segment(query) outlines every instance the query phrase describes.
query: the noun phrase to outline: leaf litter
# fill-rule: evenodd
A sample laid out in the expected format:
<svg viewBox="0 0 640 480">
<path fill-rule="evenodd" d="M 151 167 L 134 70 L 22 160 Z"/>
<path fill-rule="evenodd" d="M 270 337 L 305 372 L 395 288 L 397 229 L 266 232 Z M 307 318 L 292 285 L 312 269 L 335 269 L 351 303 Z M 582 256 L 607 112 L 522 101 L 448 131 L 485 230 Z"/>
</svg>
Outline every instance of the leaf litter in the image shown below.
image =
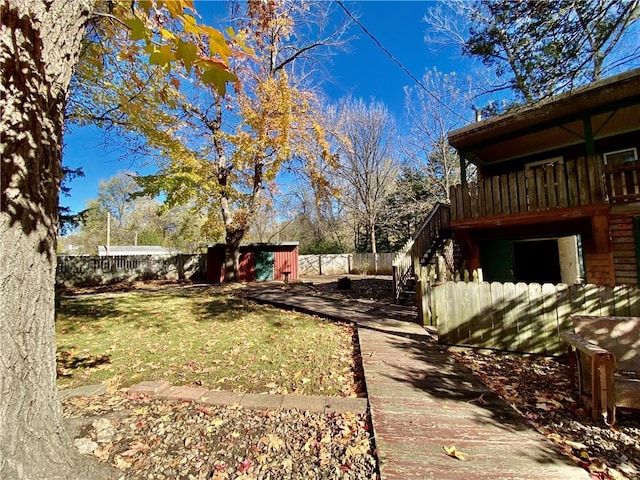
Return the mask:
<svg viewBox="0 0 640 480">
<path fill-rule="evenodd" d="M 338 478 L 351 479 L 378 478 L 370 437 L 361 431 L 370 432 L 368 421 L 363 416 L 321 415 L 293 410 L 267 414 L 234 407 L 206 407 L 206 411 L 188 409 L 188 405 L 153 400 L 154 407 L 147 411 L 148 421 L 140 420 L 136 423 L 117 420 L 113 443 L 101 446 L 93 454 L 123 471 L 122 479 L 153 478 L 215 479 L 246 478 L 264 479 L 289 478 Z M 557 446 L 559 450 L 588 471 L 593 480 L 640 478 L 640 414 L 623 415 L 616 429 L 593 421 L 576 401 L 569 385 L 567 366 L 552 359 L 522 355 L 487 354 L 466 350 L 453 353 L 459 361 L 472 369 L 477 376 Z M 65 416 L 84 415 L 114 415 L 137 408 L 135 402 L 144 402 L 148 409 L 149 401 L 112 394 L 83 405 L 81 399 L 65 400 Z M 383 298 L 389 293 L 383 288 L 351 292 L 348 297 Z M 275 375 L 263 384 L 272 393 L 282 393 L 287 388 L 279 386 Z M 446 444 L 443 452 L 455 458 L 463 459 L 465 454 Z M 166 422 L 190 433 L 166 435 Z M 164 409 L 170 411 L 162 416 L 163 421 L 159 426 L 156 419 Z M 140 436 L 149 434 L 155 441 L 149 442 Z M 326 446 L 343 449 L 338 452 L 328 450 Z M 471 401 L 486 403 L 482 396 Z M 254 431 L 241 425 L 261 427 Z M 202 445 L 210 450 L 203 455 Z M 342 298 L 345 292 L 333 292 Z M 186 408 L 189 413 L 180 415 Z M 182 441 L 175 444 L 175 437 Z"/>
<path fill-rule="evenodd" d="M 311 316 L 283 311 L 246 300 L 242 287 L 222 285 L 202 287 L 185 284 L 150 282 L 129 287 L 125 284 L 96 295 L 100 288 L 68 290 L 61 300 L 56 323 L 58 382 L 60 388 L 71 388 L 82 385 L 109 382 L 118 387 L 126 387 L 144 380 L 166 379 L 173 384 L 186 385 L 241 392 L 266 393 L 285 393 L 357 396 L 357 388 L 352 390 L 354 340 L 355 328 L 351 325 L 327 321 Z"/>
<path fill-rule="evenodd" d="M 462 452 L 456 449 L 456 447 L 452 445 L 453 446 L 443 446 L 443 450 L 445 451 L 446 455 L 459 460 L 464 461 L 466 460 L 467 453 Z"/>
<path fill-rule="evenodd" d="M 584 407 L 577 402 L 577 393 L 571 389 L 568 366 L 557 359 L 530 355 L 480 351 L 468 349 L 452 349 L 452 353 L 458 361 L 472 370 L 489 388 L 506 401 L 535 428 L 553 442 L 562 453 L 587 470 L 593 480 L 640 479 L 640 412 L 620 412 L 617 426 L 611 428 L 603 422 L 594 422 Z"/>
<path fill-rule="evenodd" d="M 109 421 L 112 433 L 108 442 L 102 441 L 92 454 L 99 461 L 108 463 L 121 472 L 120 479 L 256 479 L 346 479 L 361 480 L 378 478 L 376 459 L 374 455 L 369 421 L 366 415 L 347 413 L 318 414 L 295 409 L 264 411 L 248 410 L 237 405 L 225 406 L 205 406 L 191 402 L 163 401 L 142 396 L 132 397 L 120 391 L 102 396 L 69 398 L 63 402 L 64 417 L 71 419 L 81 417 L 94 418 L 98 416 Z M 95 428 L 83 433 L 95 442 L 99 434 Z"/>
</svg>

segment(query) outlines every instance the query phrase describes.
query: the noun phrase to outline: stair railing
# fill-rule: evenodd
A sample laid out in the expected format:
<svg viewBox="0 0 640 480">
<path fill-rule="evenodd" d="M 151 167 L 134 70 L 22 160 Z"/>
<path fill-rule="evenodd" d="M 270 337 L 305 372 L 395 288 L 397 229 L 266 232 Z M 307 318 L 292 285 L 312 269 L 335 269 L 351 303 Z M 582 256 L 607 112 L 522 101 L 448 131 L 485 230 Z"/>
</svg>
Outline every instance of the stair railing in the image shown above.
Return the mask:
<svg viewBox="0 0 640 480">
<path fill-rule="evenodd" d="M 414 236 L 414 237 L 407 242 L 404 247 L 396 256 L 393 262 L 393 286 L 395 299 L 398 300 L 408 280 L 412 277 L 419 267 L 421 258 L 427 251 L 440 231 L 444 229 L 448 229 L 450 224 L 450 205 L 442 203 L 437 203 L 429 216 Z"/>
</svg>

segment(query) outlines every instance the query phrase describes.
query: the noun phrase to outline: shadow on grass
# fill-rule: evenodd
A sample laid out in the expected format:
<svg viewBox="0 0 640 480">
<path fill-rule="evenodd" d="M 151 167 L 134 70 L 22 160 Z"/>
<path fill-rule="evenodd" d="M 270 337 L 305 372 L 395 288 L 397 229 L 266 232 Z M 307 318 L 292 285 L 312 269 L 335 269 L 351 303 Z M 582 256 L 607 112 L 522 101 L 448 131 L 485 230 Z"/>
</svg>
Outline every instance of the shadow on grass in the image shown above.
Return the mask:
<svg viewBox="0 0 640 480">
<path fill-rule="evenodd" d="M 171 326 L 171 317 L 168 311 L 152 307 L 156 303 L 170 301 L 171 297 L 167 295 L 120 293 L 107 296 L 86 296 L 75 298 L 64 299 L 56 311 L 57 328 L 61 334 L 75 333 L 89 329 L 103 332 L 107 332 L 112 328 L 124 325 L 140 329 L 157 329 L 165 333 Z"/>
<path fill-rule="evenodd" d="M 73 355 L 68 351 L 59 351 L 56 357 L 56 367 L 58 377 L 72 377 L 75 370 L 94 368 L 104 364 L 112 363 L 109 355 L 103 355 L 99 356 L 95 355 Z"/>
<path fill-rule="evenodd" d="M 217 321 L 220 322 L 234 322 L 241 316 L 257 313 L 265 308 L 260 309 L 257 305 L 246 301 L 240 298 L 227 297 L 225 298 L 219 298 L 209 299 L 205 302 L 192 306 L 198 314 L 198 321 L 207 322 Z"/>
<path fill-rule="evenodd" d="M 112 293 L 105 295 L 84 295 L 80 297 L 68 297 L 63 299 L 57 309 L 56 316 L 59 332 L 63 334 L 74 333 L 87 329 L 106 332 L 111 328 L 124 325 L 140 329 L 155 329 L 161 332 L 168 332 L 172 327 L 172 323 L 182 318 L 187 318 L 200 323 L 233 323 L 246 316 L 259 315 L 273 327 L 281 328 L 289 326 L 279 310 L 249 301 L 228 292 L 205 291 L 189 289 L 176 290 L 154 292 L 148 291 L 131 293 L 127 291 Z"/>
<path fill-rule="evenodd" d="M 82 299 L 63 302 L 57 309 L 57 314 L 73 317 L 84 317 L 88 319 L 97 320 L 114 315 L 114 313 L 118 314 L 118 306 L 116 300 L 107 300 L 103 299 L 99 300 L 93 299 Z"/>
</svg>

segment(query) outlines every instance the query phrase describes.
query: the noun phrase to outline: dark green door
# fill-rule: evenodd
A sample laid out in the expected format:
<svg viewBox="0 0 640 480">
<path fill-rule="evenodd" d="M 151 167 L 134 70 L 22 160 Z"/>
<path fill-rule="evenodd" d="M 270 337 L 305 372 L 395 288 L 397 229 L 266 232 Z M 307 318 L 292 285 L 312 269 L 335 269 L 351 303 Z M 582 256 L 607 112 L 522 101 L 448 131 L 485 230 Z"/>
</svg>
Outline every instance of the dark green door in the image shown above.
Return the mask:
<svg viewBox="0 0 640 480">
<path fill-rule="evenodd" d="M 514 264 L 513 241 L 509 240 L 484 240 L 479 243 L 480 262 L 483 273 L 483 277 L 484 281 L 493 282 L 515 282 L 514 269 Z"/>
<path fill-rule="evenodd" d="M 264 281 L 273 280 L 274 276 L 274 252 L 265 250 L 258 250 L 255 252 L 256 274 L 256 281 Z"/>
</svg>

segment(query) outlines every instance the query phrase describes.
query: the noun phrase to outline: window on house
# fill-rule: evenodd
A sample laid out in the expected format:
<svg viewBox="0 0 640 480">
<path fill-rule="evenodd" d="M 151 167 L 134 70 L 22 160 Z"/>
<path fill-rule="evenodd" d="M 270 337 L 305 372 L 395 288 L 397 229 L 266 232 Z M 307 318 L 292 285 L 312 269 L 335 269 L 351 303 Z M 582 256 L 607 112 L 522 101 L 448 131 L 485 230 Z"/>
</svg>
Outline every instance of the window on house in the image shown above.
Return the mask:
<svg viewBox="0 0 640 480">
<path fill-rule="evenodd" d="M 637 152 L 637 148 L 630 148 L 626 149 L 604 153 L 604 160 L 605 164 L 610 165 L 614 167 L 620 165 L 624 163 L 631 162 L 638 160 Z"/>
</svg>

